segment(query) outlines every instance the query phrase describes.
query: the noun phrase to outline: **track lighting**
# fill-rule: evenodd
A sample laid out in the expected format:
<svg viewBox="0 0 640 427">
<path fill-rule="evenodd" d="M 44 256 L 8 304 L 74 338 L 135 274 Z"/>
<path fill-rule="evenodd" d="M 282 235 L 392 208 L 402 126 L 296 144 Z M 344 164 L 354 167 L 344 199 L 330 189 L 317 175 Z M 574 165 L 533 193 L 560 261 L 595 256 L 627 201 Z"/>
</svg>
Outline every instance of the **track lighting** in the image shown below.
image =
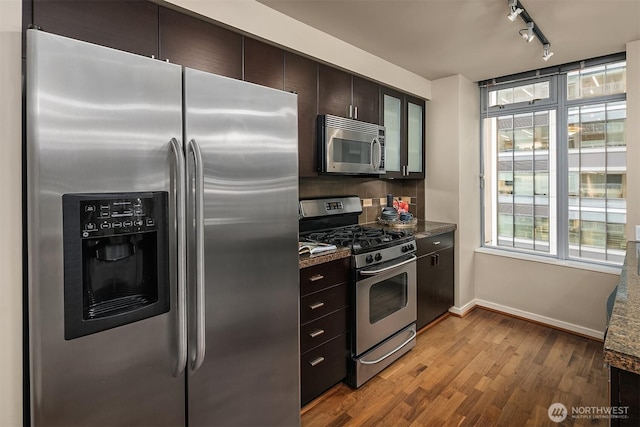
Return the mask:
<svg viewBox="0 0 640 427">
<path fill-rule="evenodd" d="M 523 39 L 527 41 L 527 42 L 531 42 L 534 39 L 535 35 L 533 31 L 535 25 L 533 21 L 527 23 L 527 28 L 525 29 L 520 30 L 520 32 L 519 32 Z"/>
<path fill-rule="evenodd" d="M 535 24 L 533 19 L 529 14 L 520 0 L 507 0 L 510 12 L 507 16 L 511 21 L 514 21 L 518 15 L 523 20 L 527 28 L 519 30 L 519 35 L 529 43 L 536 37 L 543 46 L 543 59 L 547 62 L 554 53 L 549 51 L 550 47 L 550 43 L 540 29 L 538 25 Z"/>
<path fill-rule="evenodd" d="M 509 0 L 510 12 L 507 16 L 508 20 L 515 21 L 516 17 L 523 12 L 522 8 L 518 7 L 518 0 Z"/>
</svg>

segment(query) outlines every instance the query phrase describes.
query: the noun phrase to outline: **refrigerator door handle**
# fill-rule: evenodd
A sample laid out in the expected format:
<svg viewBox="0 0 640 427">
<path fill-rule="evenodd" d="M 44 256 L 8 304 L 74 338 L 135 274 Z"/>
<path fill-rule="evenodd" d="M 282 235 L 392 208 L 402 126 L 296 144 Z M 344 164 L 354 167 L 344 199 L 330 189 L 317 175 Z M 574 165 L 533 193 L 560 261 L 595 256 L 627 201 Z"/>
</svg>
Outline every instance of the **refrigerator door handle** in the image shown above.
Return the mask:
<svg viewBox="0 0 640 427">
<path fill-rule="evenodd" d="M 177 234 L 177 302 L 176 306 L 177 318 L 178 357 L 174 368 L 173 375 L 177 377 L 183 374 L 186 366 L 187 358 L 187 317 L 186 294 L 186 225 L 185 216 L 186 204 L 185 200 L 186 188 L 185 162 L 184 155 L 181 145 L 174 137 L 170 142 L 173 153 L 175 157 L 176 167 L 176 212 Z"/>
<path fill-rule="evenodd" d="M 197 371 L 204 361 L 206 347 L 205 338 L 205 282 L 204 257 L 204 177 L 202 157 L 200 147 L 196 141 L 193 139 L 189 141 L 187 148 L 189 153 L 193 155 L 194 161 L 195 187 L 195 232 L 196 254 L 196 287 L 195 291 L 196 301 L 196 320 L 195 324 L 196 346 L 196 350 L 191 361 L 191 371 Z"/>
</svg>

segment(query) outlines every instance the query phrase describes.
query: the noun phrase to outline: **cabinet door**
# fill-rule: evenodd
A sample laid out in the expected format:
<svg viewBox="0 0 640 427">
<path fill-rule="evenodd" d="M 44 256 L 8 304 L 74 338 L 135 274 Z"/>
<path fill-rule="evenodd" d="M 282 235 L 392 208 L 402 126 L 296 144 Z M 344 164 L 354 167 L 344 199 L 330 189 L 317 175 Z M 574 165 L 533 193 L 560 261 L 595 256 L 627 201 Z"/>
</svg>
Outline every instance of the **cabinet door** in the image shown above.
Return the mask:
<svg viewBox="0 0 640 427">
<path fill-rule="evenodd" d="M 416 325 L 418 330 L 425 326 L 439 315 L 438 310 L 439 293 L 437 285 L 437 276 L 436 267 L 437 257 L 435 252 L 418 258 L 417 263 L 417 320 Z"/>
<path fill-rule="evenodd" d="M 377 83 L 355 76 L 352 77 L 353 104 L 355 109 L 353 118 L 362 121 L 378 124 L 380 123 L 379 106 L 379 96 L 380 87 Z"/>
<path fill-rule="evenodd" d="M 48 32 L 149 57 L 158 55 L 158 6 L 152 2 L 132 0 L 128 1 L 112 0 L 69 1 L 47 0 L 33 1 L 33 24 Z"/>
<path fill-rule="evenodd" d="M 318 106 L 318 114 L 330 114 L 342 117 L 351 117 L 349 110 L 352 104 L 351 91 L 352 79 L 351 74 L 342 71 L 322 64 L 319 65 L 318 84 L 319 91 Z"/>
<path fill-rule="evenodd" d="M 187 67 L 237 79 L 242 79 L 242 36 L 215 25 L 181 13 L 165 8 L 160 8 L 160 34 L 160 58 Z"/>
<path fill-rule="evenodd" d="M 298 141 L 299 177 L 312 177 L 317 175 L 316 124 L 318 109 L 317 103 L 318 95 L 317 91 L 318 63 L 312 60 L 289 52 L 285 52 L 285 67 L 284 90 L 297 93 L 298 97 Z"/>
<path fill-rule="evenodd" d="M 424 148 L 425 142 L 425 102 L 419 99 L 406 96 L 407 131 L 406 140 L 406 163 L 405 176 L 408 178 L 424 178 L 425 152 Z"/>
<path fill-rule="evenodd" d="M 438 299 L 438 311 L 442 314 L 447 312 L 454 304 L 454 247 L 441 250 L 437 254 L 438 258 L 436 267 L 437 273 L 437 280 L 436 285 L 438 289 L 439 298 Z"/>
<path fill-rule="evenodd" d="M 385 169 L 386 173 L 385 178 L 403 178 L 404 162 L 403 146 L 406 132 L 404 122 L 404 96 L 400 93 L 384 87 L 380 90 L 382 99 L 381 112 L 382 123 L 385 127 Z"/>
<path fill-rule="evenodd" d="M 280 90 L 284 90 L 284 51 L 276 47 L 245 36 L 244 41 L 244 80 L 250 82 Z"/>
<path fill-rule="evenodd" d="M 425 104 L 423 100 L 406 95 L 383 86 L 380 91 L 382 103 L 380 110 L 382 122 L 386 129 L 385 148 L 385 162 L 386 178 L 419 179 L 424 179 L 425 152 L 424 148 L 425 142 Z"/>
</svg>

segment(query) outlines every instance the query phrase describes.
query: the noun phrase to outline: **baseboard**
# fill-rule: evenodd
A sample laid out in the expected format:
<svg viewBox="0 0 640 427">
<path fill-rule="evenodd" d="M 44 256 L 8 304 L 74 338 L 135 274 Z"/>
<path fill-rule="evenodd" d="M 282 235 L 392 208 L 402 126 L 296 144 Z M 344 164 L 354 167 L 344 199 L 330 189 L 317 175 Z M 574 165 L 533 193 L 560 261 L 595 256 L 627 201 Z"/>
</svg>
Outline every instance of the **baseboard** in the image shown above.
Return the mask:
<svg viewBox="0 0 640 427">
<path fill-rule="evenodd" d="M 449 312 L 459 317 L 463 317 L 471 312 L 474 308 L 479 307 L 526 320 L 546 326 L 596 340 L 603 341 L 604 332 L 592 329 L 544 316 L 514 308 L 479 299 L 474 299 L 461 307 L 450 307 Z"/>
<path fill-rule="evenodd" d="M 469 302 L 461 307 L 458 307 L 454 306 L 450 308 L 449 307 L 449 312 L 459 317 L 463 317 L 470 313 L 476 306 L 477 304 L 476 299 L 474 299 Z"/>
</svg>

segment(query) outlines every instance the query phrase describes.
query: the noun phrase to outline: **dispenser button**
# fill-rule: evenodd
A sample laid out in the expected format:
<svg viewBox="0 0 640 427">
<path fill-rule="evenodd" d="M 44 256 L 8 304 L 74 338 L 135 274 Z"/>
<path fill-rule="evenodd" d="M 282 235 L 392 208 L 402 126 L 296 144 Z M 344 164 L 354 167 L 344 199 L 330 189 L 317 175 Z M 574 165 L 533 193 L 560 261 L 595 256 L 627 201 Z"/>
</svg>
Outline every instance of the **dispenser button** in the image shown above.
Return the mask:
<svg viewBox="0 0 640 427">
<path fill-rule="evenodd" d="M 146 226 L 151 227 L 153 227 L 155 224 L 155 220 L 152 218 L 147 217 L 146 220 Z"/>
<path fill-rule="evenodd" d="M 112 228 L 114 229 L 123 227 L 122 226 L 122 222 L 118 221 L 116 221 L 112 223 Z"/>
<path fill-rule="evenodd" d="M 103 210 L 110 210 L 110 205 L 108 204 L 101 204 L 100 207 L 101 212 Z"/>
<path fill-rule="evenodd" d="M 109 229 L 111 225 L 109 222 L 105 221 L 103 221 L 100 225 L 100 227 L 102 230 Z"/>
<path fill-rule="evenodd" d="M 99 217 L 102 218 L 109 218 L 110 216 L 110 212 L 108 211 L 102 211 L 99 213 Z"/>
<path fill-rule="evenodd" d="M 95 212 L 96 208 L 96 206 L 94 205 L 86 205 L 84 209 L 86 213 L 87 212 Z"/>
<path fill-rule="evenodd" d="M 135 221 L 133 222 L 135 226 L 142 226 L 144 223 L 142 219 L 135 219 L 137 220 L 133 220 Z"/>
<path fill-rule="evenodd" d="M 125 221 L 123 223 L 124 228 L 125 227 L 131 227 L 133 224 L 133 222 L 129 220 Z"/>
<path fill-rule="evenodd" d="M 96 230 L 96 224 L 94 223 L 86 223 L 85 226 L 85 230 L 89 231 L 93 231 Z"/>
</svg>

